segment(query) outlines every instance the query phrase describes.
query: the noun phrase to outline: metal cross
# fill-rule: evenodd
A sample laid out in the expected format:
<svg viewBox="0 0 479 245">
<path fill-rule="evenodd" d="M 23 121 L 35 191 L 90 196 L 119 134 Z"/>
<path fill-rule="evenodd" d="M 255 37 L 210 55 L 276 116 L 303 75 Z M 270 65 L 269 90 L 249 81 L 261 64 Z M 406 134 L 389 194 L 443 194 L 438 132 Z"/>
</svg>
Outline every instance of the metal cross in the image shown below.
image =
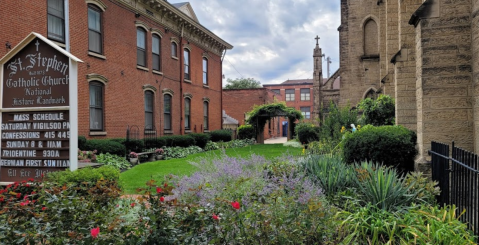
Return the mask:
<svg viewBox="0 0 479 245">
<path fill-rule="evenodd" d="M 37 40 L 35 44 L 36 46 L 36 50 L 38 53 L 38 47 L 40 44 L 38 40 Z"/>
<path fill-rule="evenodd" d="M 317 43 L 315 44 L 319 45 L 319 43 L 318 43 L 320 38 L 317 34 L 316 38 L 315 38 Z"/>
</svg>

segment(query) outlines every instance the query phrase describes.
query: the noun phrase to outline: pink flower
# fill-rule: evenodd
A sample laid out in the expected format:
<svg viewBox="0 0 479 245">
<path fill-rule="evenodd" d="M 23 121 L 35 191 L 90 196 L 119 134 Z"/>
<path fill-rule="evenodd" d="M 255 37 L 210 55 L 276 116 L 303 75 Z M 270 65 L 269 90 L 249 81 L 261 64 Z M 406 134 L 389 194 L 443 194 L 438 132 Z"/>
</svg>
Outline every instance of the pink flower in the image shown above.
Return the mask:
<svg viewBox="0 0 479 245">
<path fill-rule="evenodd" d="M 239 202 L 235 201 L 233 202 L 231 202 L 232 207 L 238 210 L 239 208 L 240 210 L 240 206 Z"/>
<path fill-rule="evenodd" d="M 156 190 L 157 194 L 163 191 L 162 190 L 160 187 L 156 187 Z"/>
<path fill-rule="evenodd" d="M 215 220 L 219 220 L 219 217 L 215 214 L 213 212 L 212 218 Z"/>
<path fill-rule="evenodd" d="M 163 203 L 165 199 L 162 195 L 160 198 L 161 203 L 162 201 Z"/>
<path fill-rule="evenodd" d="M 91 229 L 91 234 L 92 238 L 95 238 L 93 239 L 97 238 L 98 235 L 100 231 L 100 228 L 99 227 Z"/>
<path fill-rule="evenodd" d="M 21 193 L 17 193 L 16 196 L 17 198 L 21 198 Z"/>
<path fill-rule="evenodd" d="M 137 203 L 131 203 L 131 207 L 134 207 L 136 204 Z"/>
</svg>

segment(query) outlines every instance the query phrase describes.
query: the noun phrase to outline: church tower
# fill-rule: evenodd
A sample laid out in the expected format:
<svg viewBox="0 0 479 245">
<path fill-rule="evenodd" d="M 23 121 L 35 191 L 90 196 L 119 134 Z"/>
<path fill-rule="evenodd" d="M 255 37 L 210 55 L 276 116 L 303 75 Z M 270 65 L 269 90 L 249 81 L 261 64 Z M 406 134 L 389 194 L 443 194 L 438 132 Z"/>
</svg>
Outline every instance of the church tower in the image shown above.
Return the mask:
<svg viewBox="0 0 479 245">
<path fill-rule="evenodd" d="M 314 101 L 313 108 L 313 117 L 311 118 L 317 119 L 320 117 L 320 113 L 322 97 L 323 74 L 322 71 L 322 58 L 323 56 L 321 48 L 319 46 L 319 36 L 318 36 L 314 39 L 316 39 L 316 47 L 314 48 L 313 55 L 314 62 L 313 83 L 313 97 Z"/>
</svg>

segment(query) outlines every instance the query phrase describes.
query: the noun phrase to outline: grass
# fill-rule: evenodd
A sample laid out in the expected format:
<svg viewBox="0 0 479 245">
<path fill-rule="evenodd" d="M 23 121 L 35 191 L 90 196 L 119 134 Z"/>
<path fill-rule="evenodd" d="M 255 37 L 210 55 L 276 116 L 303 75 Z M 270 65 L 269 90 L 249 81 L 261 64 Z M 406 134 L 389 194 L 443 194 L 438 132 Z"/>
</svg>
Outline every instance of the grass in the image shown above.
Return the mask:
<svg viewBox="0 0 479 245">
<path fill-rule="evenodd" d="M 144 187 L 146 182 L 153 179 L 161 183 L 164 179 L 164 176 L 171 174 L 179 176 L 189 175 L 197 171 L 197 168 L 188 163 L 198 161 L 202 158 L 213 158 L 221 155 L 223 151 L 221 150 L 216 150 L 190 155 L 186 158 L 165 160 L 145 163 L 138 165 L 131 169 L 122 173 L 120 177 L 121 184 L 125 194 L 136 194 L 136 189 Z M 265 158 L 270 159 L 275 158 L 287 153 L 291 155 L 297 155 L 301 154 L 302 150 L 301 148 L 286 147 L 281 144 L 267 144 L 263 145 L 259 144 L 240 148 L 226 149 L 225 154 L 231 157 L 247 158 L 253 154 L 264 156 Z"/>
</svg>

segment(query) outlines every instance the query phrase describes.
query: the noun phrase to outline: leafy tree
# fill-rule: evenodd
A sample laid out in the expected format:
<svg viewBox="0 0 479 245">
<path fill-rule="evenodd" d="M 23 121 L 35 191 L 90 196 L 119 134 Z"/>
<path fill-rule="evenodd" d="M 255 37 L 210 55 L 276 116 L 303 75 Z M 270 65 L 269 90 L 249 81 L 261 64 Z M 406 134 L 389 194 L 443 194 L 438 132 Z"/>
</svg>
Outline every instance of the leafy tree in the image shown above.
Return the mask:
<svg viewBox="0 0 479 245">
<path fill-rule="evenodd" d="M 328 140 L 334 142 L 338 142 L 342 139 L 341 129 L 343 126 L 350 131 L 351 127 L 351 123 L 357 125 L 357 111 L 354 109 L 350 109 L 350 105 L 340 108 L 331 102 L 327 113 L 321 123 L 320 131 L 319 135 L 321 139 Z"/>
<path fill-rule="evenodd" d="M 252 78 L 238 78 L 233 80 L 231 79 L 227 79 L 227 83 L 229 83 L 222 89 L 240 89 L 257 88 L 261 88 L 262 86 L 260 82 Z"/>
<path fill-rule="evenodd" d="M 358 108 L 363 111 L 361 120 L 363 124 L 371 124 L 375 126 L 390 125 L 395 125 L 395 104 L 394 99 L 387 95 L 381 95 L 375 100 L 368 98 L 364 99 L 358 104 Z"/>
</svg>

